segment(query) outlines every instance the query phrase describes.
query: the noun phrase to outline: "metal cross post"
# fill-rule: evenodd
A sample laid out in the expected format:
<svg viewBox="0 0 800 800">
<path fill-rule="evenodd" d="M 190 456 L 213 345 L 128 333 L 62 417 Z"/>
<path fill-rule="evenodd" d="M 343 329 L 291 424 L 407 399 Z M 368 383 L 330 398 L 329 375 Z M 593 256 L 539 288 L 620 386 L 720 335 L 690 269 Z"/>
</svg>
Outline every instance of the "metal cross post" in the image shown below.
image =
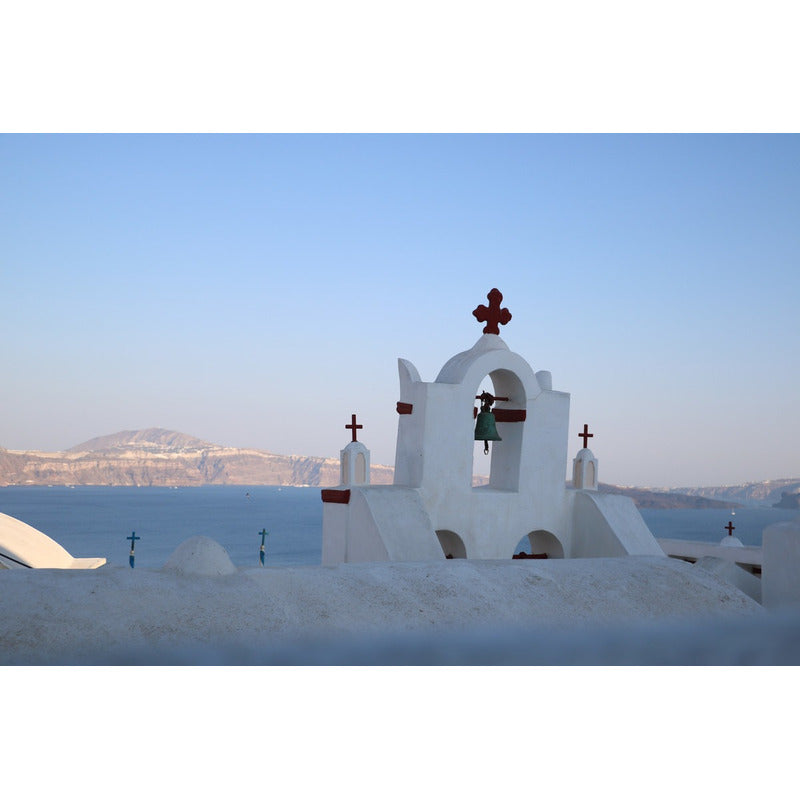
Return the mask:
<svg viewBox="0 0 800 800">
<path fill-rule="evenodd" d="M 583 438 L 583 445 L 584 449 L 587 448 L 587 442 L 588 438 L 593 438 L 594 434 L 588 432 L 588 424 L 584 424 L 584 428 L 583 432 L 578 434 L 579 438 Z"/>
<path fill-rule="evenodd" d="M 355 442 L 357 441 L 357 429 L 363 429 L 363 425 L 359 424 L 356 424 L 356 414 L 352 414 L 351 419 L 352 421 L 350 425 L 345 425 L 346 429 L 352 429 L 352 441 Z"/>
<path fill-rule="evenodd" d="M 136 536 L 135 531 L 128 537 L 125 538 L 131 541 L 131 547 L 129 555 L 129 563 L 131 568 L 134 568 L 135 554 L 135 541 L 140 540 L 142 537 Z"/>
<path fill-rule="evenodd" d="M 265 537 L 270 533 L 263 529 L 259 534 L 262 538 L 259 555 L 260 562 L 263 567 L 265 563 Z"/>
<path fill-rule="evenodd" d="M 724 526 L 727 531 L 729 536 L 732 536 L 732 531 L 735 530 L 735 526 L 733 526 L 732 521 L 729 521 L 726 526 Z"/>
</svg>

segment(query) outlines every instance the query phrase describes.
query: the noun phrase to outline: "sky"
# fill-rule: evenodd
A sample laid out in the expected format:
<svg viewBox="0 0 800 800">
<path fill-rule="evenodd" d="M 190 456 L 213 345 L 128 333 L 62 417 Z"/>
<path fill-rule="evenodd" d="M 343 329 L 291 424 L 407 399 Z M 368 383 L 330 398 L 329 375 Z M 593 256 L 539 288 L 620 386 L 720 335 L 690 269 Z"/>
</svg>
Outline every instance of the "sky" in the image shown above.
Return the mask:
<svg viewBox="0 0 800 800">
<path fill-rule="evenodd" d="M 307 1 L 280 8 L 232 0 L 226 13 L 176 0 L 116 7 L 80 0 L 69 7 L 39 2 L 10 10 L 0 41 L 0 197 L 0 447 L 56 451 L 116 431 L 163 426 L 223 445 L 335 458 L 350 437 L 344 426 L 356 412 L 374 464 L 394 464 L 399 357 L 409 359 L 429 382 L 451 356 L 472 346 L 482 331 L 470 312 L 497 286 L 513 316 L 501 337 L 536 369 L 551 370 L 554 389 L 571 394 L 568 465 L 588 423 L 601 482 L 643 486 L 715 485 L 800 476 L 793 428 L 798 398 L 800 145 L 791 81 L 800 59 L 782 3 L 765 0 L 758 13 L 705 0 L 642 8 L 636 3 L 505 4 L 496 13 L 473 3 L 405 3 L 401 11 L 349 0 L 332 7 Z"/>
<path fill-rule="evenodd" d="M 536 369 L 551 370 L 554 389 L 571 393 L 569 460 L 581 446 L 576 433 L 588 422 L 601 481 L 626 485 L 672 486 L 711 485 L 799 476 L 794 426 L 800 389 L 797 299 L 800 295 L 800 139 L 797 135 L 333 134 L 8 134 L 0 136 L 0 291 L 3 297 L 0 444 L 9 449 L 61 450 L 108 432 L 149 427 L 175 429 L 215 443 L 287 454 L 335 457 L 350 437 L 344 426 L 356 412 L 374 464 L 394 464 L 398 394 L 397 357 L 410 359 L 429 382 L 451 356 L 472 346 L 482 333 L 471 312 L 497 286 L 513 316 L 500 335 Z"/>
</svg>

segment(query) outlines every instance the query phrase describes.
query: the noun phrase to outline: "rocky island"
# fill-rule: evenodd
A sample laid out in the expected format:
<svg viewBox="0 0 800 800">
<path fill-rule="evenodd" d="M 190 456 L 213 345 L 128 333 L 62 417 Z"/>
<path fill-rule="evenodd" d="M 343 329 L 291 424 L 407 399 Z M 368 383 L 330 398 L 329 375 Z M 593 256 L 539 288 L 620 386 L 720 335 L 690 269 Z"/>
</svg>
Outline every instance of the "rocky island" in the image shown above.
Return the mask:
<svg viewBox="0 0 800 800">
<path fill-rule="evenodd" d="M 338 459 L 273 454 L 262 450 L 227 447 L 210 443 L 183 433 L 157 428 L 134 431 L 125 431 L 93 439 L 61 452 L 20 451 L 0 450 L 0 485 L 194 486 L 213 484 L 311 486 L 329 486 L 338 484 L 340 469 Z M 391 483 L 393 471 L 390 467 L 373 466 L 372 479 L 374 483 Z"/>
</svg>

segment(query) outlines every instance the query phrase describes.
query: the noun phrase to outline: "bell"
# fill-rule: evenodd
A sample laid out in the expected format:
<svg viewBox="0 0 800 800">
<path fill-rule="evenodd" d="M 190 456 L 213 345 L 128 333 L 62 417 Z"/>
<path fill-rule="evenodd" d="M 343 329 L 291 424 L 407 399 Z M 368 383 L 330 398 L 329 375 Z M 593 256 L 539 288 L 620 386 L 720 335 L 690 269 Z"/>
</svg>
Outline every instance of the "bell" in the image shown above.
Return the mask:
<svg viewBox="0 0 800 800">
<path fill-rule="evenodd" d="M 474 437 L 475 441 L 484 441 L 484 453 L 488 454 L 489 450 L 488 441 L 502 441 L 497 431 L 495 417 L 491 411 L 484 411 L 478 412 Z"/>
</svg>

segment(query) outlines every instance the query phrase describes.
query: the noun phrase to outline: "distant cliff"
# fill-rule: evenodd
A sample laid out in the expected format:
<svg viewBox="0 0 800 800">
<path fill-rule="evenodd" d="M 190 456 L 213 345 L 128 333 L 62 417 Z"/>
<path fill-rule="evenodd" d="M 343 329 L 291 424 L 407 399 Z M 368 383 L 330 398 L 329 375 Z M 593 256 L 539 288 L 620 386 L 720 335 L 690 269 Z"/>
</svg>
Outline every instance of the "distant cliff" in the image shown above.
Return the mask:
<svg viewBox="0 0 800 800">
<path fill-rule="evenodd" d="M 213 444 L 179 432 L 157 428 L 143 430 L 125 431 L 92 439 L 62 452 L 18 451 L 0 449 L 0 485 L 190 486 L 212 484 L 305 486 L 336 486 L 340 479 L 339 459 L 279 455 L 256 449 L 234 448 Z M 629 496 L 637 506 L 644 508 L 728 508 L 738 506 L 740 501 L 726 495 L 708 496 L 715 489 L 658 490 L 600 484 L 602 491 Z M 392 484 L 393 468 L 372 464 L 370 481 L 374 484 Z M 775 481 L 747 486 L 788 485 L 800 487 L 800 481 Z M 475 477 L 475 484 L 487 483 L 487 478 Z"/>
<path fill-rule="evenodd" d="M 338 459 L 278 455 L 259 450 L 223 447 L 184 434 L 157 428 L 136 431 L 126 431 L 93 439 L 63 452 L 16 451 L 0 450 L 0 485 L 45 485 L 182 486 L 213 484 L 318 486 L 334 486 L 340 482 L 340 467 Z M 390 484 L 393 478 L 393 468 L 374 465 L 371 471 L 371 481 L 376 484 Z"/>
<path fill-rule="evenodd" d="M 787 507 L 776 505 L 781 502 L 784 494 L 795 494 L 800 491 L 800 478 L 788 478 L 717 487 L 690 487 L 665 490 L 670 492 L 725 501 L 730 501 L 748 505 Z"/>
<path fill-rule="evenodd" d="M 773 508 L 792 509 L 800 510 L 800 488 L 793 491 L 783 491 L 781 494 L 781 499 L 777 502 L 773 504 Z"/>
<path fill-rule="evenodd" d="M 736 502 L 716 500 L 700 496 L 692 496 L 675 492 L 650 490 L 634 487 L 619 487 L 601 483 L 598 487 L 600 491 L 612 494 L 620 494 L 630 497 L 638 508 L 659 509 L 676 509 L 680 508 L 693 509 L 718 508 L 737 508 L 741 505 Z"/>
</svg>

